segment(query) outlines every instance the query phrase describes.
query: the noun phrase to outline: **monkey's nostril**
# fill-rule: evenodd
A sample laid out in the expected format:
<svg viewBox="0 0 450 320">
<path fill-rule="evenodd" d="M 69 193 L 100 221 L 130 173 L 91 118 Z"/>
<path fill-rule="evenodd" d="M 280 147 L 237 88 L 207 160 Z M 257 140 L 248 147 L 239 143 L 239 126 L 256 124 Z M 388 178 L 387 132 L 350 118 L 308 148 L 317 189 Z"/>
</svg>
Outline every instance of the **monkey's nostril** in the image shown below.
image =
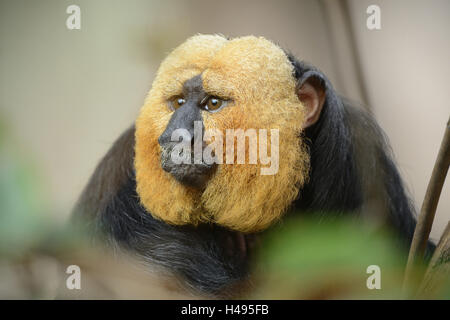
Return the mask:
<svg viewBox="0 0 450 320">
<path fill-rule="evenodd" d="M 160 137 L 159 135 L 158 141 L 159 145 L 163 146 L 162 145 L 164 144 L 163 133 Z"/>
<path fill-rule="evenodd" d="M 170 144 L 171 142 L 171 133 L 173 133 L 166 130 L 159 136 L 158 141 L 159 145 L 163 147 Z"/>
</svg>

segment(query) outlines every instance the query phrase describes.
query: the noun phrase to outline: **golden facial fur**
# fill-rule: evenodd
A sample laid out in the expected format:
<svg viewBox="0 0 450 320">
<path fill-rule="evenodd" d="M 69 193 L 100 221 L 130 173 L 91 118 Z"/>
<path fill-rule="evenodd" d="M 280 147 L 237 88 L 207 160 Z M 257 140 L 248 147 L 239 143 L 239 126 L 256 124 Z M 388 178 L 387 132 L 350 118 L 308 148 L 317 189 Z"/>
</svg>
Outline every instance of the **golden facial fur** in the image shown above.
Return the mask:
<svg viewBox="0 0 450 320">
<path fill-rule="evenodd" d="M 304 117 L 304 108 L 297 95 L 292 66 L 283 50 L 268 40 L 251 36 L 229 40 L 217 35 L 198 35 L 189 39 L 178 47 L 163 61 L 136 122 L 135 162 L 137 190 L 141 203 L 154 217 L 175 225 L 213 223 L 242 232 L 256 232 L 266 228 L 277 220 L 297 197 L 308 176 L 309 158 L 301 139 L 301 134 Z M 232 102 L 217 113 L 201 112 L 205 129 L 217 129 L 224 132 L 228 129 L 275 129 L 279 129 L 279 169 L 275 175 L 260 175 L 262 164 L 219 164 L 203 191 L 188 187 L 179 182 L 161 168 L 160 159 L 161 150 L 157 140 L 165 129 L 173 112 L 168 105 L 168 101 L 181 93 L 184 82 L 200 73 L 204 90 L 211 95 L 230 98 Z M 268 137 L 268 150 L 272 149 Z"/>
</svg>

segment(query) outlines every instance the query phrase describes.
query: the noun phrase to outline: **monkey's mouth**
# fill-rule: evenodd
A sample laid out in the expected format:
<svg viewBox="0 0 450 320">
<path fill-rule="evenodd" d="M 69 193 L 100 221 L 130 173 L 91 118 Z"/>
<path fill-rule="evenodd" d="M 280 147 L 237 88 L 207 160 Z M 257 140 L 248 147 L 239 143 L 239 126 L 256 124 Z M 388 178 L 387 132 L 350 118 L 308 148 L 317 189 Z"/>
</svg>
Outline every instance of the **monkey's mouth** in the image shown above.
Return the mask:
<svg viewBox="0 0 450 320">
<path fill-rule="evenodd" d="M 195 154 L 193 150 L 190 155 L 183 157 L 180 153 L 174 154 L 175 150 L 174 149 L 176 143 L 168 143 L 161 146 L 161 166 L 163 170 L 169 173 L 178 181 L 188 186 L 203 189 L 205 186 L 215 168 L 215 164 L 209 164 L 201 160 L 201 162 L 195 162 Z"/>
</svg>

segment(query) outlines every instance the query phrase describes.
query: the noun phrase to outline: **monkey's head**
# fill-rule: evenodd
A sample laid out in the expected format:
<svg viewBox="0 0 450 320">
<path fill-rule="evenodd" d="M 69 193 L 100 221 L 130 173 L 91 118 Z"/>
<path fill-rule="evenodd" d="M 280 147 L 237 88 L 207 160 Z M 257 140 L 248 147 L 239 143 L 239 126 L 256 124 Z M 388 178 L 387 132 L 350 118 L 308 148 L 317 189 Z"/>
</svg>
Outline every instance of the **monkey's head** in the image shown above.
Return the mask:
<svg viewBox="0 0 450 320">
<path fill-rule="evenodd" d="M 309 155 L 302 140 L 302 130 L 318 118 L 324 95 L 306 83 L 299 85 L 294 76 L 293 66 L 283 50 L 268 40 L 251 36 L 228 40 L 222 36 L 199 35 L 191 38 L 174 50 L 162 63 L 136 123 L 135 167 L 136 171 L 137 190 L 141 203 L 154 217 L 175 225 L 206 223 L 213 223 L 242 232 L 255 232 L 266 228 L 279 218 L 296 198 L 308 178 L 309 164 Z"/>
</svg>

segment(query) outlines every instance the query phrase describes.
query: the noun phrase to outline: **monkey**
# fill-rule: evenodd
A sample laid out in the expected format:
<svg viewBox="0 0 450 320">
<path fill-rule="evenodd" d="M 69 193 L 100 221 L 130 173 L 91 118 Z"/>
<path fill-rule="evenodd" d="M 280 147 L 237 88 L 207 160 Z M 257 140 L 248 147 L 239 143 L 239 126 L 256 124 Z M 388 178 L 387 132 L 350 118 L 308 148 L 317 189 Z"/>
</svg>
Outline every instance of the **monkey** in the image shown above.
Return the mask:
<svg viewBox="0 0 450 320">
<path fill-rule="evenodd" d="M 252 36 L 229 38 L 219 35 L 197 35 L 188 39 L 169 54 L 161 64 L 136 122 L 120 136 L 98 165 L 75 206 L 73 218 L 105 241 L 109 246 L 135 254 L 148 267 L 175 275 L 184 288 L 213 297 L 232 297 L 248 278 L 251 258 L 258 245 L 258 237 L 286 217 L 297 215 L 329 217 L 349 215 L 393 228 L 398 235 L 400 245 L 409 247 L 416 223 L 413 206 L 396 166 L 386 136 L 369 112 L 337 94 L 329 80 L 320 70 L 296 57 L 265 38 Z M 195 135 L 195 126 L 203 130 L 258 129 L 278 129 L 279 142 L 267 139 L 267 145 L 279 152 L 278 171 L 271 175 L 262 175 L 263 163 L 230 164 L 222 162 L 208 163 L 203 160 L 178 163 L 171 158 L 179 140 L 172 139 L 181 130 L 187 146 L 197 145 L 197 151 L 204 152 L 212 142 Z M 212 154 L 218 159 L 225 155 L 225 148 L 216 148 Z M 194 154 L 192 149 L 185 154 Z"/>
</svg>

